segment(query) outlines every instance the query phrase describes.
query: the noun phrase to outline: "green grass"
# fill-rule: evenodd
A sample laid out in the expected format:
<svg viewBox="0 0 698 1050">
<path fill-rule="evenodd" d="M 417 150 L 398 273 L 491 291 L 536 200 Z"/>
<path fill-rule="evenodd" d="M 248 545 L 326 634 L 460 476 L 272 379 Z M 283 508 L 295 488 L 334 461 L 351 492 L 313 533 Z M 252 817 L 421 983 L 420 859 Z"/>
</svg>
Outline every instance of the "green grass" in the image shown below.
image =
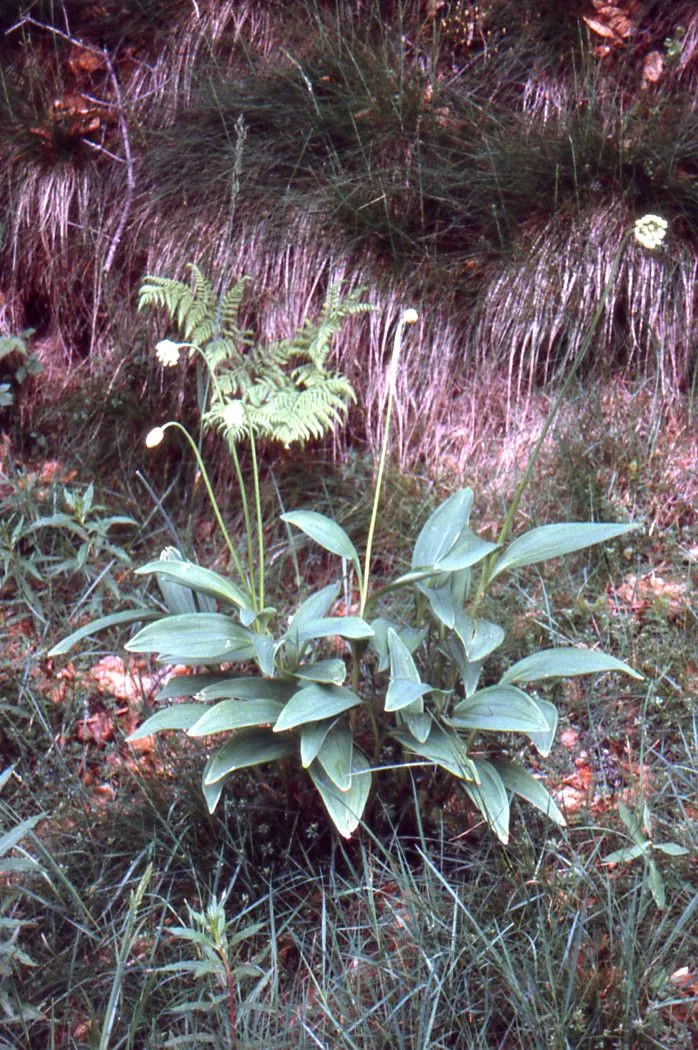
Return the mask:
<svg viewBox="0 0 698 1050">
<path fill-rule="evenodd" d="M 51 856 L 66 880 L 49 877 L 39 891 L 31 880 L 22 903 L 26 949 L 38 956 L 42 941 L 33 923 L 41 915 L 41 931 L 52 951 L 38 969 L 24 968 L 17 977 L 17 999 L 38 1006 L 45 1019 L 7 1028 L 8 1036 L 39 1047 L 61 1037 L 67 1046 L 112 1045 L 159 1047 L 229 1045 L 227 1000 L 214 980 L 170 979 L 163 968 L 196 956 L 168 928 L 188 923 L 187 904 L 202 909 L 223 893 L 231 932 L 255 921 L 262 928 L 229 959 L 253 967 L 236 992 L 238 1046 L 247 1047 L 541 1047 L 689 1047 L 692 1027 L 676 1007 L 681 998 L 670 975 L 694 958 L 697 896 L 680 867 L 668 870 L 669 905 L 665 913 L 655 909 L 642 870 L 604 872 L 597 861 L 617 837 L 598 827 L 577 827 L 569 836 L 546 839 L 538 827 L 522 833 L 517 845 L 503 853 L 488 840 L 458 837 L 445 829 L 414 841 L 386 840 L 335 853 L 321 863 L 302 860 L 303 842 L 290 845 L 291 855 L 276 852 L 268 862 L 250 863 L 250 838 L 229 822 L 196 836 L 180 791 L 175 808 L 136 791 L 132 804 L 106 808 L 68 829 L 51 832 Z M 131 897 L 150 862 L 154 873 L 137 909 Z M 682 759 L 687 774 L 695 775 L 695 750 Z"/>
<path fill-rule="evenodd" d="M 34 621 L 19 591 L 5 588 L 2 607 L 2 753 L 17 770 L 0 797 L 0 835 L 23 820 L 42 817 L 19 845 L 39 865 L 12 875 L 12 893 L 3 897 L 0 958 L 16 1019 L 0 1018 L 0 1046 L 107 1048 L 230 1047 L 230 998 L 217 970 L 195 976 L 197 947 L 174 929 L 200 930 L 193 915 L 224 899 L 230 966 L 249 967 L 234 983 L 238 1047 L 457 1048 L 624 1050 L 691 1047 L 695 1022 L 696 886 L 695 778 L 698 768 L 695 684 L 698 625 L 690 600 L 696 569 L 686 557 L 698 540 L 689 494 L 677 504 L 674 480 L 696 452 L 688 430 L 653 424 L 650 391 L 625 400 L 619 387 L 564 422 L 522 510 L 532 524 L 556 517 L 644 517 L 652 529 L 619 549 L 520 574 L 496 595 L 516 645 L 507 660 L 547 644 L 594 644 L 639 666 L 648 678 L 628 686 L 610 675 L 578 688 L 555 684 L 550 693 L 561 710 L 561 730 L 577 734 L 575 746 L 556 746 L 548 774 L 559 787 L 579 774 L 578 759 L 594 776 L 585 801 L 564 832 L 517 808 L 509 847 L 499 847 L 457 795 L 421 823 L 400 813 L 403 803 L 414 813 L 414 798 L 399 798 L 348 846 L 337 843 L 298 782 L 291 811 L 274 777 L 236 776 L 213 819 L 201 800 L 199 745 L 167 739 L 150 755 L 134 756 L 124 744 L 131 704 L 98 692 L 84 671 L 105 653 L 122 650 L 117 635 L 85 643 L 70 675 L 56 678 L 65 661 L 46 662 L 42 653 L 79 618 L 141 601 L 134 577 L 114 567 L 97 583 L 110 553 L 95 549 L 80 572 L 33 582 L 48 622 Z M 359 455 L 342 470 L 321 472 L 312 457 L 274 470 L 287 507 L 301 502 L 337 516 L 355 538 L 365 529 L 358 494 L 370 486 L 370 466 Z M 390 477 L 377 543 L 377 571 L 392 569 L 443 481 Z M 616 808 L 621 800 L 636 813 L 649 806 L 655 842 L 674 841 L 690 851 L 686 857 L 659 857 L 668 906 L 656 908 L 643 859 L 609 869 L 601 860 L 629 842 Z M 65 482 L 41 483 L 27 465 L 16 464 L 12 484 L 2 479 L 4 510 L 27 520 L 65 506 Z M 201 529 L 206 514 L 194 489 L 186 507 L 178 486 L 162 500 L 183 540 L 208 564 L 217 564 L 218 543 Z M 103 518 L 145 506 L 127 461 L 109 468 L 110 485 L 97 486 Z M 17 550 L 44 568 L 69 555 L 68 534 L 56 529 L 33 532 Z M 122 538 L 133 561 L 147 560 L 169 536 L 159 514 L 141 533 Z M 270 587 L 294 587 L 283 533 L 269 539 L 274 560 Z M 480 497 L 479 519 L 499 518 L 498 490 L 486 485 Z M 303 567 L 324 584 L 328 566 L 301 548 Z M 84 729 L 96 714 L 112 723 L 112 735 L 92 737 Z M 426 790 L 428 774 L 419 771 L 411 789 L 416 799 Z M 147 689 L 132 707 L 136 718 L 152 704 Z M 235 935 L 253 922 L 262 927 L 235 943 Z M 85 497 L 81 474 L 66 486 Z M 264 499 L 272 516 L 273 486 Z M 660 577 L 655 591 L 642 583 Z"/>
</svg>

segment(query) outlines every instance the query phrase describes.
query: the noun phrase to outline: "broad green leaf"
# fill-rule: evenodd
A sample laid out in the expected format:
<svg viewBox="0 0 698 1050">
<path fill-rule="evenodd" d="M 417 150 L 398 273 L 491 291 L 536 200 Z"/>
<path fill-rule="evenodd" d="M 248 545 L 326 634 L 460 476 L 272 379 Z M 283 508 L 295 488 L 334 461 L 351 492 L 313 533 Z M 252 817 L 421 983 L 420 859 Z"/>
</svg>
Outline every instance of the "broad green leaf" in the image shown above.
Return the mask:
<svg viewBox="0 0 698 1050">
<path fill-rule="evenodd" d="M 637 845 L 643 845 L 649 836 L 644 836 L 638 817 L 621 801 L 618 806 L 619 815 L 626 827 L 630 836 Z"/>
<path fill-rule="evenodd" d="M 247 729 L 235 734 L 227 743 L 212 756 L 210 766 L 207 772 L 205 781 L 207 785 L 214 784 L 231 773 L 239 769 L 277 760 L 291 754 L 292 748 L 288 741 L 273 734 L 271 730 L 259 729 Z"/>
<path fill-rule="evenodd" d="M 453 494 L 431 514 L 422 528 L 416 540 L 411 563 L 413 570 L 433 566 L 453 549 L 464 531 L 468 528 L 470 514 L 474 497 L 473 491 L 468 487 Z"/>
<path fill-rule="evenodd" d="M 185 560 L 180 561 L 159 559 L 152 561 L 135 570 L 136 576 L 153 573 L 170 578 L 176 582 L 193 590 L 210 596 L 220 601 L 235 605 L 240 608 L 250 608 L 250 600 L 243 590 L 213 571 Z"/>
<path fill-rule="evenodd" d="M 409 731 L 418 743 L 423 744 L 428 738 L 432 728 L 433 722 L 430 714 L 423 711 L 416 710 L 418 704 L 414 704 L 413 708 L 402 710 L 401 716 Z"/>
<path fill-rule="evenodd" d="M 252 641 L 255 651 L 258 665 L 262 673 L 270 678 L 274 675 L 274 669 L 275 646 L 273 638 L 267 635 L 261 635 L 253 632 L 252 637 Z"/>
<path fill-rule="evenodd" d="M 158 574 L 156 579 L 169 614 L 176 615 L 191 614 L 201 611 L 215 611 L 215 609 L 205 610 L 199 608 L 196 601 L 194 591 L 189 587 L 176 582 L 165 575 Z M 186 560 L 181 552 L 176 547 L 168 546 L 161 552 L 159 561 L 163 563 L 172 562 L 180 564 Z"/>
<path fill-rule="evenodd" d="M 324 741 L 332 727 L 339 721 L 335 718 L 306 724 L 301 727 L 300 744 L 301 763 L 304 768 L 308 767 L 317 756 Z"/>
<path fill-rule="evenodd" d="M 554 800 L 542 783 L 517 764 L 508 760 L 502 759 L 491 763 L 507 789 L 523 798 L 560 826 L 565 826 L 566 822 L 564 817 Z"/>
<path fill-rule="evenodd" d="M 317 760 L 331 781 L 344 793 L 351 789 L 352 777 L 352 764 L 353 742 L 352 734 L 348 727 L 340 722 L 330 729 L 317 755 Z"/>
<path fill-rule="evenodd" d="M 75 631 L 55 645 L 46 655 L 50 658 L 65 654 L 79 641 L 109 627 L 140 621 L 146 621 L 162 617 L 161 612 L 147 609 L 136 609 L 134 610 L 127 610 L 102 617 L 87 624 Z"/>
<path fill-rule="evenodd" d="M 463 612 L 459 612 L 455 626 L 456 632 L 466 650 L 468 661 L 472 663 L 482 661 L 496 649 L 500 646 L 505 637 L 505 631 L 497 624 L 484 619 L 473 619 Z"/>
<path fill-rule="evenodd" d="M 308 681 L 329 684 L 342 685 L 346 678 L 346 665 L 342 659 L 327 659 L 302 665 L 296 669 L 295 674 L 297 678 Z"/>
<path fill-rule="evenodd" d="M 208 784 L 206 779 L 210 770 L 213 756 L 210 756 L 205 764 L 202 776 L 202 789 L 209 813 L 213 814 L 218 804 L 224 788 L 226 779 L 222 778 L 213 784 Z"/>
<path fill-rule="evenodd" d="M 503 783 L 496 770 L 490 763 L 482 759 L 475 759 L 474 764 L 479 777 L 479 784 L 467 782 L 463 784 L 464 788 L 474 804 L 480 811 L 503 844 L 507 844 L 509 837 L 509 823 L 510 811 L 507 793 Z"/>
<path fill-rule="evenodd" d="M 434 584 L 442 583 L 447 578 L 445 573 L 439 573 L 432 567 L 412 570 L 398 577 L 380 591 L 381 593 L 393 591 L 410 585 L 423 583 L 428 580 L 434 581 Z"/>
<path fill-rule="evenodd" d="M 323 548 L 351 562 L 355 567 L 360 577 L 361 571 L 360 560 L 354 545 L 345 531 L 338 525 L 330 519 L 323 515 L 313 511 L 298 510 L 281 514 L 281 520 L 293 525 L 300 529 Z"/>
<path fill-rule="evenodd" d="M 301 689 L 287 702 L 274 727 L 274 732 L 277 733 L 294 728 L 300 725 L 333 717 L 361 703 L 359 696 L 346 687 L 314 683 Z"/>
<path fill-rule="evenodd" d="M 648 865 L 648 880 L 651 891 L 657 907 L 661 910 L 665 909 L 666 905 L 666 896 L 664 879 L 660 871 L 654 862 L 650 859 Z"/>
<path fill-rule="evenodd" d="M 186 696 L 194 696 L 203 691 L 206 687 L 216 684 L 220 684 L 229 680 L 230 676 L 224 672 L 216 674 L 178 674 L 171 677 L 168 681 L 159 691 L 156 696 L 157 700 L 174 699 Z"/>
<path fill-rule="evenodd" d="M 456 571 L 450 574 L 450 581 L 451 593 L 454 606 L 460 610 L 464 610 L 469 593 L 472 579 L 472 570 L 468 568 Z"/>
<path fill-rule="evenodd" d="M 420 743 L 407 729 L 400 727 L 392 731 L 391 735 L 408 750 L 447 770 L 460 779 L 474 780 L 478 777 L 472 760 L 468 757 L 466 745 L 455 732 L 446 732 L 439 726 L 434 724 L 426 741 Z"/>
<path fill-rule="evenodd" d="M 457 635 L 449 632 L 439 644 L 438 649 L 450 662 L 454 664 L 460 674 L 463 675 L 468 666 L 468 661 L 464 646 Z"/>
<path fill-rule="evenodd" d="M 506 732 L 545 732 L 548 728 L 547 722 L 534 702 L 526 693 L 514 686 L 500 686 L 496 685 L 477 691 L 470 697 L 457 704 L 449 721 L 454 726 L 461 729 Z"/>
<path fill-rule="evenodd" d="M 639 527 L 637 523 L 627 524 L 606 524 L 581 522 L 576 523 L 552 524 L 536 528 L 522 535 L 512 542 L 495 563 L 490 579 L 494 578 L 504 571 L 529 565 L 575 552 L 597 544 L 606 542 Z"/>
<path fill-rule="evenodd" d="M 385 700 L 385 712 L 392 712 L 398 711 L 408 707 L 426 694 L 430 692 L 431 688 L 428 684 L 405 678 L 395 678 L 390 680 Z"/>
<path fill-rule="evenodd" d="M 146 737 L 155 733 L 167 730 L 189 730 L 208 709 L 205 704 L 197 703 L 181 703 L 164 708 L 152 715 L 138 728 L 125 739 L 127 743 Z"/>
<path fill-rule="evenodd" d="M 272 700 L 286 703 L 297 690 L 297 685 L 292 682 L 254 676 L 241 676 L 239 677 L 228 677 L 204 687 L 196 694 L 201 700 L 208 701 L 231 698 L 242 700 Z"/>
<path fill-rule="evenodd" d="M 622 863 L 629 862 L 647 853 L 651 845 L 648 839 L 643 842 L 613 852 L 602 858 L 602 864 Z"/>
<path fill-rule="evenodd" d="M 419 590 L 426 596 L 433 614 L 449 631 L 454 628 L 459 611 L 454 605 L 450 582 L 446 583 L 437 587 L 419 585 Z"/>
<path fill-rule="evenodd" d="M 370 625 L 374 631 L 374 635 L 370 642 L 370 646 L 376 653 L 378 657 L 377 671 L 382 672 L 387 671 L 389 664 L 388 630 L 393 629 L 403 642 L 410 653 L 414 652 L 425 638 L 428 632 L 426 628 L 419 629 L 408 626 L 404 627 L 392 621 L 380 617 L 371 621 Z"/>
<path fill-rule="evenodd" d="M 500 546 L 499 544 L 483 540 L 470 531 L 466 535 L 460 538 L 452 549 L 443 557 L 435 563 L 435 569 L 440 572 L 456 572 L 475 565 Z"/>
<path fill-rule="evenodd" d="M 320 618 L 324 618 L 338 596 L 340 589 L 340 583 L 338 582 L 327 586 L 319 591 L 312 594 L 301 604 L 292 618 L 288 628 L 282 640 L 291 664 L 296 663 L 300 657 L 300 636 L 306 624 Z"/>
<path fill-rule="evenodd" d="M 256 654 L 251 639 L 251 632 L 237 624 L 226 615 L 214 613 L 199 613 L 197 614 L 166 616 L 143 628 L 126 645 L 126 649 L 132 652 L 157 652 L 166 662 L 189 664 L 201 664 L 253 659 Z"/>
<path fill-rule="evenodd" d="M 188 736 L 199 737 L 245 728 L 260 726 L 270 726 L 275 722 L 283 708 L 283 704 L 277 701 L 267 699 L 247 700 L 228 699 L 222 701 L 206 711 L 188 730 Z"/>
<path fill-rule="evenodd" d="M 468 663 L 462 673 L 462 680 L 466 698 L 471 698 L 477 690 L 481 673 L 483 660 Z"/>
<path fill-rule="evenodd" d="M 547 724 L 547 728 L 544 732 L 528 731 L 527 734 L 541 756 L 546 757 L 550 754 L 556 733 L 558 721 L 558 712 L 556 707 L 552 702 L 533 695 L 530 700 L 536 705 Z"/>
<path fill-rule="evenodd" d="M 346 617 L 326 617 L 309 621 L 302 626 L 298 632 L 298 645 L 301 650 L 311 640 L 328 637 L 338 636 L 346 639 L 357 640 L 366 639 L 372 637 L 373 631 L 369 624 L 359 616 L 348 616 Z"/>
<path fill-rule="evenodd" d="M 352 756 L 352 768 L 351 787 L 345 792 L 340 791 L 317 762 L 312 764 L 308 771 L 336 828 L 342 836 L 348 839 L 359 825 L 369 795 L 371 784 L 370 766 L 365 756 L 358 748 L 354 748 Z"/>
<path fill-rule="evenodd" d="M 654 848 L 669 856 L 680 856 L 687 855 L 690 851 L 676 843 L 672 842 L 665 842 L 661 843 L 653 843 Z"/>
<path fill-rule="evenodd" d="M 420 677 L 413 658 L 407 646 L 394 629 L 390 626 L 387 631 L 387 639 L 390 662 L 390 671 L 391 677 L 401 679 L 408 679 L 414 682 L 420 682 Z"/>
<path fill-rule="evenodd" d="M 415 663 L 408 648 L 393 628 L 389 627 L 387 633 L 391 677 L 385 700 L 385 711 L 397 711 L 410 706 L 431 690 L 429 685 L 421 682 Z"/>
<path fill-rule="evenodd" d="M 289 633 L 294 627 L 298 627 L 309 621 L 324 617 L 327 613 L 338 596 L 340 589 L 340 583 L 336 582 L 325 587 L 309 596 L 299 607 L 290 622 Z"/>
<path fill-rule="evenodd" d="M 623 672 L 636 679 L 642 679 L 643 676 L 621 661 L 605 653 L 585 648 L 561 647 L 553 649 L 542 650 L 515 663 L 501 678 L 500 685 L 516 682 L 526 683 L 554 677 L 567 677 L 611 671 Z"/>
</svg>

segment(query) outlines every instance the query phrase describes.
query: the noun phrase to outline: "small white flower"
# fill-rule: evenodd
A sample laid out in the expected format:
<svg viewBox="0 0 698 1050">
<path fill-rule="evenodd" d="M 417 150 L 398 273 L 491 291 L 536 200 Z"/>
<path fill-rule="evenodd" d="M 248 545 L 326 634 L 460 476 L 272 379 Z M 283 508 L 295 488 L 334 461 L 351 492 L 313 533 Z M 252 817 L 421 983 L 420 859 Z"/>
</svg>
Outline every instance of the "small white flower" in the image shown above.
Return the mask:
<svg viewBox="0 0 698 1050">
<path fill-rule="evenodd" d="M 228 430 L 237 431 L 241 429 L 245 423 L 245 410 L 242 401 L 238 400 L 233 400 L 225 404 L 222 415 L 223 423 Z"/>
<path fill-rule="evenodd" d="M 164 430 L 160 427 L 154 427 L 148 434 L 145 441 L 146 447 L 153 448 L 160 444 L 163 440 L 164 436 Z"/>
<path fill-rule="evenodd" d="M 403 312 L 402 319 L 405 324 L 412 324 L 418 322 L 418 313 L 416 309 L 412 308 L 408 308 Z"/>
<path fill-rule="evenodd" d="M 155 349 L 158 360 L 165 367 L 170 367 L 174 366 L 178 363 L 180 355 L 181 344 L 176 343 L 168 339 L 158 342 Z"/>
<path fill-rule="evenodd" d="M 651 214 L 647 214 L 636 221 L 634 227 L 634 235 L 637 242 L 647 249 L 653 250 L 659 247 L 664 241 L 668 227 L 668 223 L 663 217 Z"/>
</svg>

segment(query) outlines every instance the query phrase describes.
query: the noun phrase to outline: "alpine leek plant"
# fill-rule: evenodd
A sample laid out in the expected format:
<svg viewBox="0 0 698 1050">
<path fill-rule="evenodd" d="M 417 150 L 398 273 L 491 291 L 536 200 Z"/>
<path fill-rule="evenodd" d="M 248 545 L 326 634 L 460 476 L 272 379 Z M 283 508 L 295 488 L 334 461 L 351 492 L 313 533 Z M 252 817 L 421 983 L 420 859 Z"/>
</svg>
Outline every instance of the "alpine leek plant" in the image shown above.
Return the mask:
<svg viewBox="0 0 698 1050">
<path fill-rule="evenodd" d="M 308 508 L 284 513 L 281 518 L 337 558 L 337 581 L 316 590 L 291 610 L 267 604 L 255 437 L 265 433 L 253 387 L 233 380 L 249 367 L 236 359 L 222 378 L 216 371 L 229 352 L 218 356 L 212 327 L 203 326 L 196 291 L 173 308 L 193 353 L 203 352 L 213 380 L 208 420 L 222 421 L 237 467 L 236 444 L 247 439 L 252 452 L 257 551 L 250 537 L 252 522 L 242 476 L 236 469 L 248 532 L 246 560 L 241 557 L 224 523 L 195 442 L 174 420 L 152 430 L 146 442 L 156 448 L 168 430 L 182 431 L 196 458 L 236 573 L 233 580 L 189 560 L 172 547 L 136 571 L 157 578 L 168 612 L 153 615 L 125 646 L 132 653 L 154 654 L 163 665 L 187 665 L 192 673 L 171 678 L 157 696 L 161 705 L 128 739 L 132 740 L 170 730 L 217 742 L 203 768 L 202 788 L 210 812 L 216 809 L 228 778 L 246 767 L 282 762 L 287 783 L 291 768 L 312 782 L 338 832 L 348 838 L 370 814 L 369 800 L 376 797 L 381 771 L 420 766 L 428 772 L 432 798 L 449 790 L 462 790 L 502 842 L 508 842 L 511 796 L 519 796 L 562 826 L 565 818 L 550 793 L 520 758 L 523 742 L 547 757 L 554 743 L 558 717 L 554 704 L 530 687 L 548 679 L 613 672 L 642 677 L 622 660 L 594 649 L 564 646 L 536 651 L 493 675 L 490 658 L 506 639 L 503 626 L 482 614 L 483 599 L 501 575 L 614 540 L 637 525 L 582 522 L 543 525 L 511 538 L 515 514 L 524 487 L 520 484 L 496 542 L 479 536 L 470 520 L 474 497 L 470 487 L 455 492 L 430 515 L 416 537 L 408 571 L 375 587 L 372 580 L 372 545 L 389 439 L 389 424 L 404 328 L 418 319 L 415 310 L 405 310 L 397 323 L 387 377 L 385 436 L 374 488 L 369 534 L 363 559 L 349 534 L 333 520 Z M 142 609 L 115 614 L 75 633 L 53 649 L 51 655 L 63 653 L 91 630 L 148 617 Z M 358 611 L 334 612 L 346 571 L 354 575 Z M 163 366 L 175 363 L 171 345 L 157 349 Z M 558 396 L 542 433 L 546 435 L 561 402 Z M 156 283 L 146 299 L 161 295 Z M 203 335 L 208 352 L 194 341 Z M 532 460 L 522 481 L 531 477 Z"/>
</svg>

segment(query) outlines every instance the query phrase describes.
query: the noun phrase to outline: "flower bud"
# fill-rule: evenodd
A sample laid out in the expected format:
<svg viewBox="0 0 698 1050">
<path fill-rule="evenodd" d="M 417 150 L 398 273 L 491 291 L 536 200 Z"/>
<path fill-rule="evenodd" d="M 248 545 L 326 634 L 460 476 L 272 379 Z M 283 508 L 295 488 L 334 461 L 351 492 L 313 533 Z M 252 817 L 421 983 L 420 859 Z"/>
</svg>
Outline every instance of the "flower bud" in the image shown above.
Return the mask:
<svg viewBox="0 0 698 1050">
<path fill-rule="evenodd" d="M 145 439 L 146 447 L 153 448 L 160 444 L 164 437 L 164 430 L 160 427 L 154 427 L 148 434 Z"/>
</svg>

